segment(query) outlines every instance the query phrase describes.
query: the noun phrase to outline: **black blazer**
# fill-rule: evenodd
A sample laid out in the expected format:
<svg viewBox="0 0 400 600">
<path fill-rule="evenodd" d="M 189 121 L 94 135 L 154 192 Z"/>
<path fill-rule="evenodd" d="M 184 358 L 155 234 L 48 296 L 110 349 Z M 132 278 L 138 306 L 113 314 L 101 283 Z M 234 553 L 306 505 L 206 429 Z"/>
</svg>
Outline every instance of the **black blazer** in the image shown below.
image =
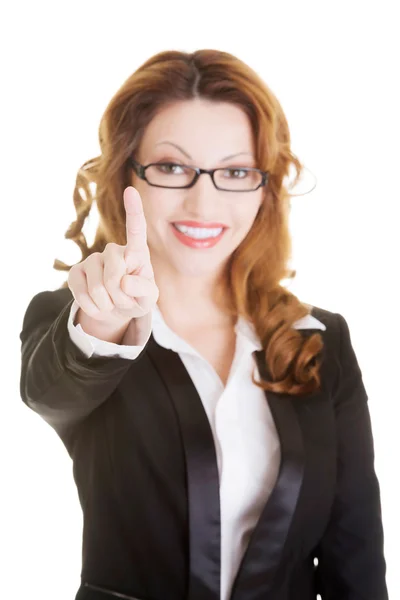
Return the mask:
<svg viewBox="0 0 400 600">
<path fill-rule="evenodd" d="M 22 400 L 57 432 L 73 461 L 73 472 L 83 512 L 82 582 L 75 600 L 107 600 L 138 598 L 142 600 L 220 600 L 220 530 L 219 479 L 213 438 L 203 404 L 178 354 L 157 345 L 152 335 L 138 359 L 94 357 L 87 359 L 68 336 L 67 323 L 73 298 L 69 288 L 37 293 L 25 312 L 21 334 L 22 362 L 20 389 Z M 314 600 L 319 593 L 323 600 L 387 600 L 379 483 L 374 470 L 374 451 L 367 397 L 346 321 L 341 315 L 314 306 L 311 313 L 328 327 L 320 332 L 324 340 L 321 391 L 300 397 L 269 392 L 265 393 L 280 437 L 281 463 L 278 478 L 254 531 L 233 586 L 231 600 Z M 255 353 L 260 372 L 269 377 L 262 352 Z M 316 330 L 300 330 L 306 337 Z"/>
</svg>

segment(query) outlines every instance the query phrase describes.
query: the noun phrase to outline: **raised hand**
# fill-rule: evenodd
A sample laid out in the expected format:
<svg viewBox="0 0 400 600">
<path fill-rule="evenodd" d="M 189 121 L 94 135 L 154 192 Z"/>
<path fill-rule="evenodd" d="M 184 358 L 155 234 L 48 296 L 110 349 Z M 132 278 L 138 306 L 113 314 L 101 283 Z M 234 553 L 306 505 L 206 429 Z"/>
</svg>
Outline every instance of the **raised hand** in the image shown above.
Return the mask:
<svg viewBox="0 0 400 600">
<path fill-rule="evenodd" d="M 141 198 L 138 191 L 133 187 L 129 186 L 124 191 L 123 197 L 126 214 L 126 234 L 127 242 L 125 246 L 114 243 L 108 243 L 103 252 L 95 252 L 83 261 L 73 266 L 69 272 L 68 285 L 75 299 L 83 311 L 92 318 L 103 322 L 108 320 L 111 324 L 117 321 L 124 322 L 143 316 L 152 310 L 158 300 L 159 292 L 154 279 L 154 274 L 147 242 L 147 227 Z"/>
</svg>

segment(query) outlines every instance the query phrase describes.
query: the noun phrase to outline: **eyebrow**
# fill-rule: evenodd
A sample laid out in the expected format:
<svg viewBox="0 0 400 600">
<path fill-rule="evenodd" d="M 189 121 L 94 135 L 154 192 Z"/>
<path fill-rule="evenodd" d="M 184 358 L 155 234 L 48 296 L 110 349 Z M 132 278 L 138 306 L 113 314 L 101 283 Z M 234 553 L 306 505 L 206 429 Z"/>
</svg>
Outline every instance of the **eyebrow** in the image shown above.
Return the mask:
<svg viewBox="0 0 400 600">
<path fill-rule="evenodd" d="M 158 145 L 165 144 L 169 144 L 173 146 L 179 150 L 181 152 L 188 158 L 191 160 L 193 160 L 191 156 L 178 145 L 172 142 L 167 141 L 157 142 L 156 146 Z M 224 162 L 233 158 L 240 155 L 249 155 L 254 159 L 253 153 L 249 152 L 241 152 L 239 153 L 230 155 L 222 159 L 221 158 L 221 162 Z"/>
</svg>

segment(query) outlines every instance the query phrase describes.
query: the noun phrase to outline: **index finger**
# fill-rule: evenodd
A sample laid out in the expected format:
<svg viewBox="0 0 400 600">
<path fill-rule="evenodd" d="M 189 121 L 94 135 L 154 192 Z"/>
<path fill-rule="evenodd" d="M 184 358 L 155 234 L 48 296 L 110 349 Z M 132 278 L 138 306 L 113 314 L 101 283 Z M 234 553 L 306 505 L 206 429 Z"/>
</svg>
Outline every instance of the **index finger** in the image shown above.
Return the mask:
<svg viewBox="0 0 400 600">
<path fill-rule="evenodd" d="M 132 251 L 136 252 L 145 249 L 147 245 L 147 226 L 143 209 L 142 201 L 139 192 L 134 187 L 130 186 L 124 190 L 123 196 L 126 215 L 126 225 L 127 251 Z"/>
</svg>

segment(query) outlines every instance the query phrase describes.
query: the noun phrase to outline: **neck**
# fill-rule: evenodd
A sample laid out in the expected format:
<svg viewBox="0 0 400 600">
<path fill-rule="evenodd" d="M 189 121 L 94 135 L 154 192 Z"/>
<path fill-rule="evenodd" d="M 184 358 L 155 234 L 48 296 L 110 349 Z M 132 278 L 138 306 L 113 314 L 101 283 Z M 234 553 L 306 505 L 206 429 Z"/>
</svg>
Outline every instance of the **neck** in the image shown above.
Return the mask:
<svg viewBox="0 0 400 600">
<path fill-rule="evenodd" d="M 164 317 L 176 322 L 183 326 L 192 327 L 194 323 L 201 323 L 214 324 L 218 326 L 232 323 L 232 318 L 224 308 L 223 294 L 219 299 L 217 291 L 222 284 L 222 274 L 213 274 L 207 277 L 187 276 L 180 273 L 172 272 L 164 266 L 157 268 L 157 264 L 153 262 L 155 280 L 159 290 L 158 306 Z"/>
</svg>

